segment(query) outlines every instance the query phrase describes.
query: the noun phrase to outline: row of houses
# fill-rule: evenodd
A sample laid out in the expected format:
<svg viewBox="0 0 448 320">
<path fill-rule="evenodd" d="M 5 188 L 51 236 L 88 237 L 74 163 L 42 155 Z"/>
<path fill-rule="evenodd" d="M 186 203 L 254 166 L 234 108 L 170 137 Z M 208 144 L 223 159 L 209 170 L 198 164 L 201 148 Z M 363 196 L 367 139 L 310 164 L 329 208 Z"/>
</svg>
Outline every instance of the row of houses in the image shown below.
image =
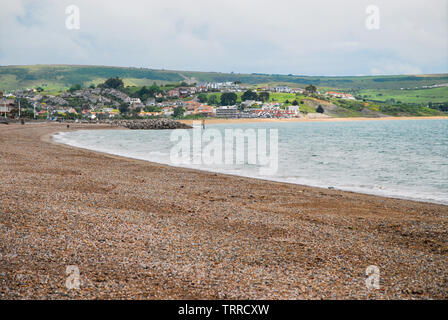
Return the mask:
<svg viewBox="0 0 448 320">
<path fill-rule="evenodd" d="M 186 110 L 184 114 L 185 115 L 200 115 L 198 114 L 205 116 L 215 116 L 216 114 L 216 108 L 213 107 L 205 104 L 200 103 L 196 101 L 184 101 L 182 107 Z"/>
<path fill-rule="evenodd" d="M 350 100 L 356 100 L 353 95 L 340 92 L 329 91 L 325 93 L 325 95 L 330 96 L 336 98 Z"/>
<path fill-rule="evenodd" d="M 198 86 L 206 91 L 221 91 L 219 90 L 228 91 L 237 91 L 246 89 L 246 87 L 234 82 L 229 81 L 227 82 L 208 82 L 202 83 Z"/>
<path fill-rule="evenodd" d="M 262 118 L 292 118 L 297 116 L 298 115 L 295 111 L 289 110 L 277 109 L 279 110 L 270 110 L 254 109 L 256 110 L 252 110 L 248 113 L 256 116 L 253 117 Z"/>
<path fill-rule="evenodd" d="M 88 118 L 94 120 L 100 116 L 111 118 L 118 116 L 120 113 L 118 109 L 108 108 L 103 108 L 99 110 L 83 110 L 82 113 L 83 117 Z"/>
<path fill-rule="evenodd" d="M 187 97 L 192 96 L 198 93 L 214 91 L 212 92 L 239 92 L 248 88 L 247 86 L 243 86 L 237 83 L 233 82 L 205 82 L 198 85 L 194 87 L 181 87 L 177 88 L 167 91 L 166 96 L 169 98 L 183 98 Z"/>
<path fill-rule="evenodd" d="M 239 110 L 237 106 L 228 106 L 214 107 L 194 101 L 184 101 L 182 107 L 185 109 L 184 116 L 195 115 L 201 115 L 207 117 L 232 118 L 250 117 L 254 118 L 256 117 L 275 118 L 295 117 L 299 115 L 299 106 L 289 106 L 282 110 L 279 103 L 265 103 L 256 108 L 246 108 L 242 111 Z M 138 114 L 142 117 L 153 116 L 170 116 L 174 113 L 174 109 L 179 106 L 174 105 L 161 107 L 161 112 L 148 112 L 142 111 Z"/>
<path fill-rule="evenodd" d="M 195 115 L 201 115 L 207 117 L 212 117 L 216 115 L 216 108 L 204 104 L 190 105 L 187 104 L 184 112 L 184 116 Z M 178 106 L 169 106 L 161 107 L 161 112 L 151 112 L 141 111 L 138 115 L 142 117 L 155 116 L 170 116 L 174 114 L 174 109 Z"/>
<path fill-rule="evenodd" d="M 258 90 L 262 91 L 279 93 L 304 93 L 305 90 L 301 88 L 292 88 L 288 86 L 276 86 L 274 87 L 263 87 Z"/>
<path fill-rule="evenodd" d="M 7 98 L 6 96 L 3 96 L 3 92 L 1 90 L 0 93 L 0 116 L 7 115 L 5 114 L 9 114 L 16 108 L 16 104 L 14 99 Z"/>
<path fill-rule="evenodd" d="M 300 112 L 298 106 L 289 106 L 285 108 L 287 109 L 282 109 L 278 106 L 272 106 L 266 105 L 259 108 L 247 108 L 241 111 L 239 110 L 237 106 L 223 106 L 216 109 L 216 117 L 223 118 L 290 118 L 299 116 Z"/>
<path fill-rule="evenodd" d="M 79 113 L 73 108 L 59 108 L 55 106 L 48 106 L 44 109 L 43 109 L 36 113 L 39 116 L 47 117 L 47 119 L 48 119 L 54 116 L 64 116 L 70 114 L 78 115 L 77 114 Z"/>
<path fill-rule="evenodd" d="M 177 88 L 167 91 L 166 95 L 170 98 L 182 98 L 191 96 L 199 92 L 203 92 L 200 88 L 192 87 L 180 87 L 178 88 Z"/>
</svg>

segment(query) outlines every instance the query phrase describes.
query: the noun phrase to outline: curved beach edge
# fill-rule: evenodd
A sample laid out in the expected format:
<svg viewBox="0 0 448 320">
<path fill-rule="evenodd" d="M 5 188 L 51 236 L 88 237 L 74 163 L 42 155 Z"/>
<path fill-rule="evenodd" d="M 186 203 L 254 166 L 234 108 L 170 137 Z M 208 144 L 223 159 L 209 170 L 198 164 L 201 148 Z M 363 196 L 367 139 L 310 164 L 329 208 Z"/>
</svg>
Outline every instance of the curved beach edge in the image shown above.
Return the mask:
<svg viewBox="0 0 448 320">
<path fill-rule="evenodd" d="M 0 298 L 5 299 L 326 299 L 446 299 L 448 290 L 443 279 L 448 261 L 447 237 L 448 213 L 447 206 L 281 183 L 179 168 L 89 151 L 51 142 L 51 134 L 68 130 L 61 124 L 19 125 L 0 126 L 0 167 L 2 200 L 0 204 L 0 268 L 8 290 L 0 284 Z M 369 265 L 377 265 L 381 273 L 381 287 L 377 290 L 366 289 L 365 272 Z M 67 266 L 77 266 L 81 273 L 81 289 L 69 290 L 65 287 Z M 69 130 L 92 129 L 91 125 L 72 125 Z"/>
</svg>

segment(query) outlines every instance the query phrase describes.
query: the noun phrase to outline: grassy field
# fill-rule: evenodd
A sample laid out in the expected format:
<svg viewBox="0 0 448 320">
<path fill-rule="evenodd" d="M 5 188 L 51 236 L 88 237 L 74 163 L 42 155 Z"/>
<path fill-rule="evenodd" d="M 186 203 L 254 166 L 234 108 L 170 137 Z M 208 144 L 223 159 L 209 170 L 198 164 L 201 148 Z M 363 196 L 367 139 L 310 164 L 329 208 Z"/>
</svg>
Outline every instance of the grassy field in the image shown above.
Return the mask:
<svg viewBox="0 0 448 320">
<path fill-rule="evenodd" d="M 270 93 L 270 100 L 272 101 L 276 101 L 281 103 L 285 103 L 288 99 L 289 102 L 293 102 L 295 100 L 299 101 L 305 97 L 302 95 L 297 95 L 293 93 Z"/>
<path fill-rule="evenodd" d="M 396 102 L 409 103 L 421 103 L 425 104 L 429 102 L 437 103 L 448 102 L 448 87 L 442 87 L 438 88 L 425 89 L 403 90 L 361 90 L 359 93 L 362 97 L 368 100 L 372 100 L 376 101 L 385 102 L 391 101 L 392 99 Z"/>
<path fill-rule="evenodd" d="M 168 82 L 178 82 L 184 79 L 178 72 L 137 68 L 127 68 L 96 66 L 70 66 L 48 65 L 33 65 L 31 66 L 14 66 L 0 67 L 0 89 L 5 91 L 19 89 L 41 87 L 46 91 L 65 90 L 74 84 L 80 84 L 85 87 L 103 82 L 108 78 L 117 76 L 124 79 L 126 85 L 150 85 L 154 82 L 161 84 Z"/>
<path fill-rule="evenodd" d="M 371 76 L 353 77 L 328 77 L 264 74 L 246 74 L 207 72 L 157 70 L 142 68 L 131 68 L 100 66 L 50 65 L 32 65 L 30 66 L 0 66 L 0 89 L 5 91 L 28 88 L 41 87 L 49 91 L 64 90 L 75 84 L 86 86 L 103 82 L 107 78 L 117 76 L 125 80 L 126 85 L 134 86 L 150 85 L 155 81 L 159 84 L 184 81 L 197 82 L 213 82 L 236 81 L 251 85 L 284 84 L 294 87 L 304 87 L 312 83 L 320 88 L 337 88 L 351 90 L 373 90 L 410 88 L 443 83 L 448 83 L 448 74 L 428 75 Z"/>
</svg>

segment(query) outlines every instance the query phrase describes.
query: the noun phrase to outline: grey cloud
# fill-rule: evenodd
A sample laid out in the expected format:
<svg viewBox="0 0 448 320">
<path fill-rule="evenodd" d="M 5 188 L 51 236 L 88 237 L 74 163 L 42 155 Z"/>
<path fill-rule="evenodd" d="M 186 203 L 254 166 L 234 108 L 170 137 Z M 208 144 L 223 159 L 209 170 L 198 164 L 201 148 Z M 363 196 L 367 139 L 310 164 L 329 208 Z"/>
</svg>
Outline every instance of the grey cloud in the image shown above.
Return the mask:
<svg viewBox="0 0 448 320">
<path fill-rule="evenodd" d="M 332 75 L 400 73 L 434 73 L 448 72 L 448 43 L 447 12 L 448 0 L 431 0 L 431 5 L 421 2 L 374 0 L 314 1 L 218 0 L 140 1 L 132 0 L 116 2 L 79 0 L 65 1 L 48 0 L 38 1 L 18 0 L 4 4 L 0 13 L 0 64 L 66 63 L 71 64 L 94 64 L 211 71 L 257 72 Z M 365 7 L 370 4 L 378 5 L 381 13 L 381 30 L 368 31 L 365 27 Z M 80 8 L 81 30 L 66 30 L 65 25 L 65 7 L 73 3 Z"/>
</svg>

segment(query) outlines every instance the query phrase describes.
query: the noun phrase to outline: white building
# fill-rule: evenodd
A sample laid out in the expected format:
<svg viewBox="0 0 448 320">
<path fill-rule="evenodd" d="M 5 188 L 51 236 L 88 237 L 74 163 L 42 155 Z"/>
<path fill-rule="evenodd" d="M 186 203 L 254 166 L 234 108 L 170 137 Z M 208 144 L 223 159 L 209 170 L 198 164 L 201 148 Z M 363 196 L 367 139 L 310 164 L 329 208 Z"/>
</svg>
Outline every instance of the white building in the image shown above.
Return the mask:
<svg viewBox="0 0 448 320">
<path fill-rule="evenodd" d="M 133 98 L 130 97 L 126 98 L 125 102 L 132 104 L 130 105 L 137 104 L 141 104 L 141 100 L 138 98 Z"/>
<path fill-rule="evenodd" d="M 294 112 L 294 115 L 298 115 L 299 113 L 299 106 L 296 106 L 293 105 L 286 107 L 286 111 L 293 112 Z"/>
<path fill-rule="evenodd" d="M 222 106 L 216 109 L 216 115 L 217 117 L 228 118 L 238 118 L 239 112 L 238 108 L 235 106 Z"/>
<path fill-rule="evenodd" d="M 291 93 L 291 88 L 287 86 L 278 86 L 274 88 L 275 93 L 276 92 L 283 93 Z"/>
<path fill-rule="evenodd" d="M 156 105 L 156 101 L 155 98 L 148 98 L 146 102 L 146 106 L 154 106 Z"/>
<path fill-rule="evenodd" d="M 330 91 L 325 93 L 327 94 L 326 95 L 332 96 L 332 97 L 341 99 L 352 100 L 356 100 L 353 96 L 353 95 L 340 92 L 336 92 Z"/>
</svg>

